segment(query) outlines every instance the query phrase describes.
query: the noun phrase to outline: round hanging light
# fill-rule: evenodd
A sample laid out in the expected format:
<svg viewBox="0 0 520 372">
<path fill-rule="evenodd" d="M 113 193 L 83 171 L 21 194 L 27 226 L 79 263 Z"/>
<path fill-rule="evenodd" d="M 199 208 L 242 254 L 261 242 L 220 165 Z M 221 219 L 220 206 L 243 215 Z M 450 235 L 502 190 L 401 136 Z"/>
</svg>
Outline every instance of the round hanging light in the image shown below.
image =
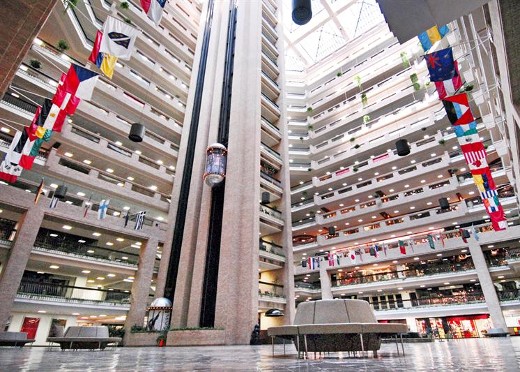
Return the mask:
<svg viewBox="0 0 520 372">
<path fill-rule="evenodd" d="M 218 143 L 216 143 L 209 146 L 206 151 L 206 165 L 205 172 L 203 178 L 206 184 L 213 187 L 223 181 L 225 177 L 226 172 L 227 156 L 227 150 L 225 146 Z"/>
<path fill-rule="evenodd" d="M 139 123 L 133 123 L 131 126 L 130 132 L 128 137 L 131 141 L 136 142 L 142 142 L 144 137 L 145 132 L 145 128 L 143 124 Z"/>
<path fill-rule="evenodd" d="M 394 144 L 396 145 L 397 153 L 400 156 L 405 156 L 409 154 L 410 154 L 410 147 L 406 139 L 400 139 Z"/>
<path fill-rule="evenodd" d="M 304 25 L 310 21 L 312 17 L 311 0 L 293 0 L 292 17 L 293 21 L 299 25 Z"/>
<path fill-rule="evenodd" d="M 59 185 L 54 193 L 54 197 L 58 199 L 64 199 L 66 195 L 67 191 L 67 187 L 64 185 Z"/>
</svg>

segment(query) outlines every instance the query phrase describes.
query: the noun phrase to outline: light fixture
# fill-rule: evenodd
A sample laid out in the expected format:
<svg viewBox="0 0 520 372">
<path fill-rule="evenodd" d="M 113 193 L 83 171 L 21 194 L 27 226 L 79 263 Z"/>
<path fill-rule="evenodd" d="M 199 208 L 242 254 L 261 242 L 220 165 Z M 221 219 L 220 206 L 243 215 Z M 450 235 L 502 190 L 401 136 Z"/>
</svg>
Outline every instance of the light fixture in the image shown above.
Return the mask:
<svg viewBox="0 0 520 372">
<path fill-rule="evenodd" d="M 274 308 L 270 309 L 265 312 L 265 316 L 268 317 L 279 317 L 284 316 L 284 314 L 282 310 Z"/>
<path fill-rule="evenodd" d="M 145 128 L 143 124 L 139 123 L 133 123 L 131 126 L 130 132 L 128 137 L 131 141 L 136 142 L 142 142 L 145 134 Z"/>
</svg>

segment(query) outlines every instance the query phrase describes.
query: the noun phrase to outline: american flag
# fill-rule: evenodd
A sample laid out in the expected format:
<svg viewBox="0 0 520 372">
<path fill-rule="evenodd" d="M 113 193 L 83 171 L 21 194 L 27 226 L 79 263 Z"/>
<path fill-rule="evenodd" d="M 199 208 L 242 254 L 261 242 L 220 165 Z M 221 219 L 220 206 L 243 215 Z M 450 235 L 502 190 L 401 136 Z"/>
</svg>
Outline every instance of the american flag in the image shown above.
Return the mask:
<svg viewBox="0 0 520 372">
<path fill-rule="evenodd" d="M 146 211 L 141 211 L 136 214 L 136 221 L 135 225 L 134 230 L 141 230 L 143 226 L 144 222 L 145 214 L 146 216 Z"/>
</svg>

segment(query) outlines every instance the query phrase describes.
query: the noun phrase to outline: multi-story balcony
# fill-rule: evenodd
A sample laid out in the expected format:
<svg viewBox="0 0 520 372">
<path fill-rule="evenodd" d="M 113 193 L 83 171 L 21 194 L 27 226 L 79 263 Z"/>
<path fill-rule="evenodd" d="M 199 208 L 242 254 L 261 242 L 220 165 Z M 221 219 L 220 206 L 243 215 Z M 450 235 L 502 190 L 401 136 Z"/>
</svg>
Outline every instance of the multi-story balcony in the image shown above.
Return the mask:
<svg viewBox="0 0 520 372">
<path fill-rule="evenodd" d="M 281 134 L 279 128 L 265 118 L 263 116 L 261 119 L 262 142 L 269 146 L 275 146 L 279 144 L 281 140 Z"/>
<path fill-rule="evenodd" d="M 259 250 L 260 270 L 273 270 L 280 269 L 284 266 L 286 261 L 285 256 L 283 252 L 283 247 L 271 242 L 260 239 Z"/>
</svg>

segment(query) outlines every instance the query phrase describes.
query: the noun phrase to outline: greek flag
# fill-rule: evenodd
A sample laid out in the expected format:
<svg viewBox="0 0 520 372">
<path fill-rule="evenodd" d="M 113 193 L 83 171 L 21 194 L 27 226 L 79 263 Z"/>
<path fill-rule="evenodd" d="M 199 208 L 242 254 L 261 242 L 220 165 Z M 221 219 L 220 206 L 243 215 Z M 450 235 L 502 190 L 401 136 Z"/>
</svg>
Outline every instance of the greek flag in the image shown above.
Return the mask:
<svg viewBox="0 0 520 372">
<path fill-rule="evenodd" d="M 146 216 L 146 211 L 141 211 L 136 214 L 136 221 L 135 225 L 134 230 L 141 230 L 143 226 L 144 222 L 145 214 Z"/>
</svg>

